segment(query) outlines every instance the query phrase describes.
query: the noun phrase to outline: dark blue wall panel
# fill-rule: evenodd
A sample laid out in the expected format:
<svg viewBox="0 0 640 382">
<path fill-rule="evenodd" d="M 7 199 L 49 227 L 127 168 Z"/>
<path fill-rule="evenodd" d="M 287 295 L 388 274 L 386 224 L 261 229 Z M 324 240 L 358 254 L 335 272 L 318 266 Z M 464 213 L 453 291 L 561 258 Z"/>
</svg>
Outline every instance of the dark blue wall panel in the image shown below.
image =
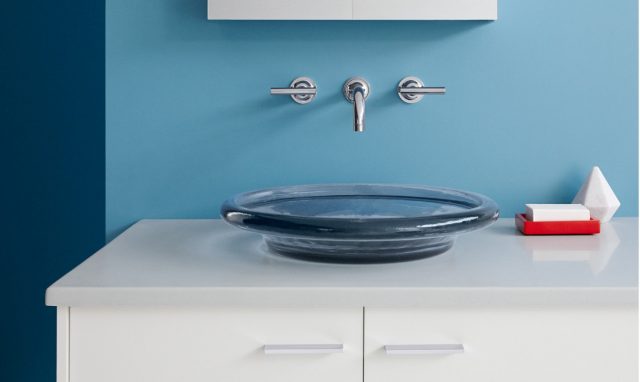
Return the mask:
<svg viewBox="0 0 640 382">
<path fill-rule="evenodd" d="M 55 308 L 44 306 L 44 294 L 46 287 L 104 244 L 104 1 L 47 0 L 6 2 L 2 4 L 0 31 L 0 159 L 1 166 L 0 213 L 2 224 L 0 247 L 2 294 L 2 324 L 0 381 L 55 381 Z"/>
</svg>

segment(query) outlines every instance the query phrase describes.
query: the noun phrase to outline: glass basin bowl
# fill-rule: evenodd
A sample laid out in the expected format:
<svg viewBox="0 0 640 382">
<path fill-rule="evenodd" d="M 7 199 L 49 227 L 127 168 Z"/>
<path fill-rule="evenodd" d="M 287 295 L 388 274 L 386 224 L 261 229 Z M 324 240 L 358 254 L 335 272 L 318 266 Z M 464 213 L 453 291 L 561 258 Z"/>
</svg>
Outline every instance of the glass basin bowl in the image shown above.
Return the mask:
<svg viewBox="0 0 640 382">
<path fill-rule="evenodd" d="M 357 184 L 328 184 L 324 185 L 305 185 L 274 188 L 238 194 L 224 203 L 221 208 L 221 215 L 229 224 L 262 234 L 269 249 L 285 256 L 314 261 L 355 263 L 375 263 L 413 260 L 440 254 L 452 247 L 456 235 L 484 227 L 495 221 L 499 215 L 497 204 L 483 195 L 459 190 L 413 185 Z"/>
</svg>

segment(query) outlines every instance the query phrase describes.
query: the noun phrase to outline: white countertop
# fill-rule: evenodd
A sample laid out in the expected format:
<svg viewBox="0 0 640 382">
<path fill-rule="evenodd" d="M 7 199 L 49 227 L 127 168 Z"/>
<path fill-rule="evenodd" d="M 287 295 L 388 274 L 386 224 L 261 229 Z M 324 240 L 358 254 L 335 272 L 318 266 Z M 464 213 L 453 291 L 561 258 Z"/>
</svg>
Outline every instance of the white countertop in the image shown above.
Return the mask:
<svg viewBox="0 0 640 382">
<path fill-rule="evenodd" d="M 515 230 L 513 218 L 506 218 L 483 230 L 460 236 L 451 250 L 439 256 L 406 263 L 363 265 L 321 264 L 290 259 L 267 252 L 260 235 L 232 227 L 220 220 L 141 220 L 47 289 L 46 305 L 59 306 L 104 305 L 152 305 L 217 304 L 251 306 L 271 305 L 278 306 L 409 306 L 455 304 L 637 304 L 638 280 L 638 218 L 619 218 L 602 225 L 602 233 L 594 236 L 523 236 Z"/>
</svg>

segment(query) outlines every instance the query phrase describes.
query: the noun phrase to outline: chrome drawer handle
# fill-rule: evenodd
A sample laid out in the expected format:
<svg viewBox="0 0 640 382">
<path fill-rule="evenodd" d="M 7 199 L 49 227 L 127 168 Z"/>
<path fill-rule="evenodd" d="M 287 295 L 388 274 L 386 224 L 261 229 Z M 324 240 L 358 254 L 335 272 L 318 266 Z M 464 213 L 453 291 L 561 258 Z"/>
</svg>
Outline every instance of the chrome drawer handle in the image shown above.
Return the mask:
<svg viewBox="0 0 640 382">
<path fill-rule="evenodd" d="M 465 349 L 463 344 L 413 344 L 409 345 L 385 345 L 384 348 L 387 355 L 443 355 L 464 353 Z"/>
<path fill-rule="evenodd" d="M 343 353 L 344 349 L 344 344 L 278 344 L 276 345 L 264 345 L 264 353 L 268 355 L 276 355 L 299 354 L 320 354 Z"/>
</svg>

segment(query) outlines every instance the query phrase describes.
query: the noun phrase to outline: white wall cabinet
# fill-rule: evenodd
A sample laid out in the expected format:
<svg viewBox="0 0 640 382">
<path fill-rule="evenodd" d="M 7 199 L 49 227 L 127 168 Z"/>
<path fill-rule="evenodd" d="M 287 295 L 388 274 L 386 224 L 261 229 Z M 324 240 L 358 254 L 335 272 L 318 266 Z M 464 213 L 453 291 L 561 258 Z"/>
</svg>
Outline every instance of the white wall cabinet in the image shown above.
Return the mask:
<svg viewBox="0 0 640 382">
<path fill-rule="evenodd" d="M 497 20 L 497 0 L 344 0 L 208 0 L 208 18 L 212 20 Z"/>
<path fill-rule="evenodd" d="M 212 20 L 345 20 L 352 19 L 352 5 L 351 0 L 238 0 L 208 0 L 208 18 Z"/>
<path fill-rule="evenodd" d="M 467 380 L 494 382 L 531 381 L 636 382 L 638 351 L 632 338 L 637 338 L 637 313 L 633 307 L 526 309 L 491 308 L 455 309 L 448 308 L 412 309 L 341 308 L 334 309 L 253 309 L 194 307 L 59 307 L 59 382 L 161 382 L 178 381 L 201 382 L 209 381 L 264 382 L 354 382 L 423 381 L 454 382 Z M 395 346 L 399 350 L 442 345 L 464 345 L 464 352 L 452 354 L 402 354 L 386 354 L 385 346 Z M 284 345 L 287 354 L 265 354 L 264 345 Z M 343 351 L 337 351 L 335 345 L 343 345 Z"/>
</svg>

